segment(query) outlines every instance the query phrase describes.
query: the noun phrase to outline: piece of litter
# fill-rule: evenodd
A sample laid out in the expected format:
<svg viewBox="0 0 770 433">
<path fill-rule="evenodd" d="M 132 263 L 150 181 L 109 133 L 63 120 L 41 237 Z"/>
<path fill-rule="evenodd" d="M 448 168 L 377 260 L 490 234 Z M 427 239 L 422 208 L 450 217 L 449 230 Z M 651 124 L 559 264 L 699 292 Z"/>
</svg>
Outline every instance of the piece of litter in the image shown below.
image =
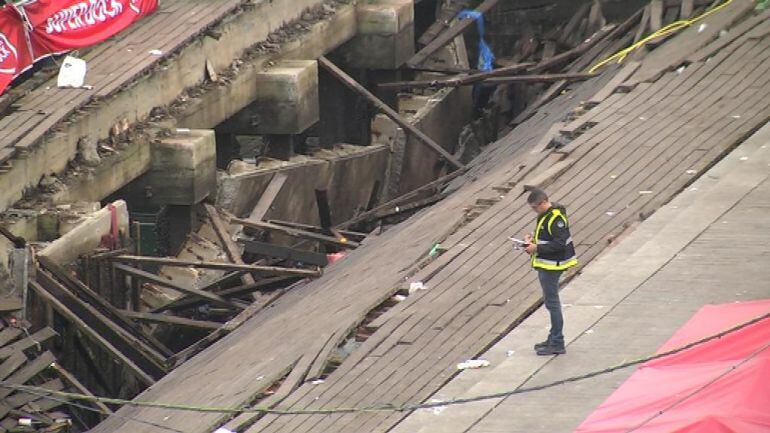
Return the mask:
<svg viewBox="0 0 770 433">
<path fill-rule="evenodd" d="M 640 196 L 641 195 L 646 195 L 651 194 L 654 192 L 650 190 L 641 190 L 643 191 L 639 191 Z"/>
<path fill-rule="evenodd" d="M 431 249 L 428 254 L 429 257 L 432 257 L 436 255 L 440 247 L 440 243 L 436 243 Z"/>
<path fill-rule="evenodd" d="M 692 169 L 686 171 L 686 174 L 691 175 L 693 175 L 697 173 L 697 171 Z"/>
<path fill-rule="evenodd" d="M 411 294 L 419 290 L 425 290 L 425 285 L 421 282 L 412 282 L 411 284 L 410 282 L 409 293 Z"/>
<path fill-rule="evenodd" d="M 489 361 L 481 359 L 474 359 L 468 360 L 457 364 L 457 370 L 474 369 L 486 367 L 490 365 Z"/>
<path fill-rule="evenodd" d="M 87 65 L 85 61 L 71 56 L 66 56 L 60 68 L 57 80 L 57 86 L 60 88 L 80 88 L 84 86 L 85 78 L 87 70 Z"/>
<path fill-rule="evenodd" d="M 402 295 L 396 295 L 392 298 L 398 302 L 401 302 L 407 298 L 406 296 Z"/>
<path fill-rule="evenodd" d="M 740 157 L 739 160 L 741 161 L 745 161 L 749 159 L 748 157 L 744 156 L 745 157 Z"/>
<path fill-rule="evenodd" d="M 617 212 L 612 211 L 609 211 L 605 212 L 606 215 L 611 217 L 617 214 L 615 213 Z"/>
<path fill-rule="evenodd" d="M 188 128 L 177 128 L 176 131 L 176 133 L 181 134 L 188 134 L 192 131 Z"/>
<path fill-rule="evenodd" d="M 588 329 L 590 330 L 585 331 L 585 334 L 590 334 L 594 333 L 594 330 L 592 329 Z"/>
<path fill-rule="evenodd" d="M 594 305 L 594 308 L 597 309 L 602 309 L 605 307 L 602 305 Z"/>
<path fill-rule="evenodd" d="M 514 350 L 509 350 L 506 352 L 506 356 L 509 357 L 513 356 L 515 352 Z"/>
<path fill-rule="evenodd" d="M 260 381 L 264 379 L 264 376 L 260 376 L 255 379 L 258 381 Z"/>
<path fill-rule="evenodd" d="M 435 415 L 440 415 L 446 407 L 447 406 L 436 406 L 431 408 L 431 412 Z M 428 402 L 433 403 L 443 403 L 443 401 L 441 400 L 436 399 L 432 399 Z"/>
<path fill-rule="evenodd" d="M 680 74 L 686 69 L 684 68 L 686 67 L 682 66 L 676 70 L 677 75 L 678 74 Z"/>
<path fill-rule="evenodd" d="M 700 33 L 704 31 L 707 27 L 707 25 L 706 23 L 702 23 L 698 28 L 698 33 Z"/>
<path fill-rule="evenodd" d="M 234 431 L 227 429 L 223 427 L 219 427 L 214 433 L 235 433 Z"/>
<path fill-rule="evenodd" d="M 696 187 L 692 187 L 688 190 L 693 192 L 698 190 L 698 188 Z"/>
<path fill-rule="evenodd" d="M 616 179 L 617 177 L 617 175 L 610 175 L 611 180 L 612 179 Z"/>
<path fill-rule="evenodd" d="M 742 117 L 739 115 L 735 115 L 731 116 L 733 119 L 739 119 Z"/>
<path fill-rule="evenodd" d="M 154 49 L 149 51 L 148 50 L 148 54 L 155 56 L 162 56 L 163 54 L 162 50 Z"/>
<path fill-rule="evenodd" d="M 311 384 L 316 385 L 322 384 L 326 381 L 322 379 L 318 379 L 310 382 Z"/>
<path fill-rule="evenodd" d="M 644 118 L 646 117 L 639 117 L 639 120 L 643 120 L 643 121 L 648 119 Z"/>
</svg>

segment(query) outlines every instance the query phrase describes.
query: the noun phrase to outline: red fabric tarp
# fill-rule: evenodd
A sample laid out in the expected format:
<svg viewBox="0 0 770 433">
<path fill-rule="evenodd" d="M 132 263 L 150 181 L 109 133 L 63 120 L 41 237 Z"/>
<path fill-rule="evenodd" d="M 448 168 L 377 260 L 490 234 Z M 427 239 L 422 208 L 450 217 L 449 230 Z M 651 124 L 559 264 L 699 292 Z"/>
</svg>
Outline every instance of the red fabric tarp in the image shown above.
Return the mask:
<svg viewBox="0 0 770 433">
<path fill-rule="evenodd" d="M 668 407 L 702 387 L 770 342 L 770 319 L 766 319 L 734 333 L 671 356 L 645 363 L 577 428 L 578 433 L 603 433 L 626 432 L 638 426 L 660 411 L 665 411 L 633 432 L 639 433 L 770 433 L 770 349 L 764 350 L 750 360 L 688 399 L 667 411 Z M 770 312 L 770 300 L 707 306 L 698 311 L 679 331 L 660 348 L 659 353 L 671 350 L 722 331 Z"/>
<path fill-rule="evenodd" d="M 6 5 L 0 9 L 0 95 L 14 79 L 32 65 L 32 62 L 25 34 L 26 34 L 25 27 L 18 14 L 12 7 Z"/>
<path fill-rule="evenodd" d="M 52 54 L 60 54 L 71 50 L 94 45 L 122 31 L 141 18 L 157 9 L 158 0 L 30 0 L 17 6 L 7 5 L 0 8 L 0 95 L 15 78 L 31 66 L 33 62 Z"/>
<path fill-rule="evenodd" d="M 63 52 L 96 44 L 118 33 L 157 8 L 158 0 L 36 0 L 24 5 L 22 9 L 32 27 L 32 48 L 36 60 L 51 54 Z"/>
</svg>

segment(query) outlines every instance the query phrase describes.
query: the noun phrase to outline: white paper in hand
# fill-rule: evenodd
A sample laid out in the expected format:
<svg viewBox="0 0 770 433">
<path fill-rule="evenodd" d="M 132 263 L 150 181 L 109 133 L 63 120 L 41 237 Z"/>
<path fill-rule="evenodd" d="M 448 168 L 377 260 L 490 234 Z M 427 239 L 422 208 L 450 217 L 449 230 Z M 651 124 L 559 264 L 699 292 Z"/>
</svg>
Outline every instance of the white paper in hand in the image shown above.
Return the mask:
<svg viewBox="0 0 770 433">
<path fill-rule="evenodd" d="M 57 86 L 60 88 L 79 88 L 84 86 L 85 78 L 87 70 L 87 66 L 86 61 L 70 56 L 66 56 L 60 68 L 60 69 L 57 81 Z"/>
</svg>

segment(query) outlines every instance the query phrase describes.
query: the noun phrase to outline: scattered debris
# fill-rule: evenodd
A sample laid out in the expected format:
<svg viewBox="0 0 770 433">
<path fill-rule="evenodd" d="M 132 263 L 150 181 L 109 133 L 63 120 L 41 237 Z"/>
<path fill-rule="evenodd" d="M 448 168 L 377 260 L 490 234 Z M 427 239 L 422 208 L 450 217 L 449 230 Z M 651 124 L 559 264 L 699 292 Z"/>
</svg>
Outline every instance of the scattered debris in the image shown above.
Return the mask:
<svg viewBox="0 0 770 433">
<path fill-rule="evenodd" d="M 460 370 L 471 369 L 475 369 L 487 367 L 491 365 L 489 361 L 481 359 L 472 359 L 457 364 L 457 369 Z"/>
</svg>

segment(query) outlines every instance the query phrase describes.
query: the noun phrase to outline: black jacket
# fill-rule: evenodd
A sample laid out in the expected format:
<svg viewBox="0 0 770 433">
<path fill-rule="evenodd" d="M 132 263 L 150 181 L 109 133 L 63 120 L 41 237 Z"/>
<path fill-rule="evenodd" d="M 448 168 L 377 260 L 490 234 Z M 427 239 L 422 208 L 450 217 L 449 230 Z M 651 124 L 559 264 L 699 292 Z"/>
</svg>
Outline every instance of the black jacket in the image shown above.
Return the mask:
<svg viewBox="0 0 770 433">
<path fill-rule="evenodd" d="M 575 257 L 575 252 L 571 237 L 567 215 L 565 207 L 555 202 L 550 209 L 538 216 L 536 228 L 540 225 L 542 220 L 542 226 L 539 233 L 535 232 L 537 243 L 537 258 L 559 262 L 566 261 Z M 555 209 L 559 215 L 553 218 Z"/>
</svg>

